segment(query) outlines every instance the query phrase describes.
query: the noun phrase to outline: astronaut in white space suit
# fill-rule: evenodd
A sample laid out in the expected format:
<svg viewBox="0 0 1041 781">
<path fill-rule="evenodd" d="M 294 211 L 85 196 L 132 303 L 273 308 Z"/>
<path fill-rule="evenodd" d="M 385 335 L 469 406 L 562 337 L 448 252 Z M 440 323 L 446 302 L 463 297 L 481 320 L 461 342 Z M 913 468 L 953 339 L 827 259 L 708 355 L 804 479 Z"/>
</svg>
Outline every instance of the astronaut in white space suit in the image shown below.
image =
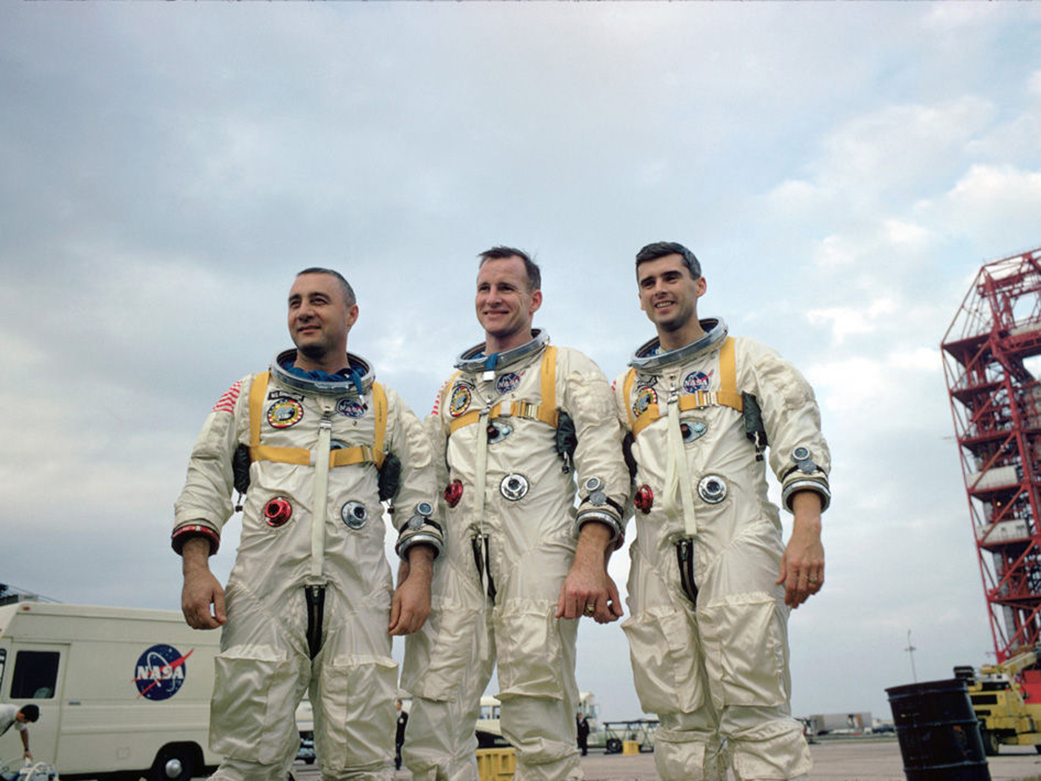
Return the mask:
<svg viewBox="0 0 1041 781">
<path fill-rule="evenodd" d="M 435 512 L 437 487 L 429 440 L 421 424 L 396 393 L 374 381 L 371 364 L 346 351 L 348 333 L 359 315 L 352 288 L 336 271 L 309 268 L 298 275 L 289 294 L 288 328 L 296 348 L 278 355 L 268 371 L 242 378 L 215 404 L 193 449 L 185 486 L 175 506 L 174 549 L 182 555 L 184 575 L 182 606 L 187 622 L 196 629 L 223 627 L 211 713 L 211 748 L 225 758 L 213 778 L 232 781 L 284 781 L 299 744 L 294 710 L 307 690 L 314 708 L 316 751 L 324 779 L 393 779 L 394 734 L 397 667 L 391 656 L 391 635 L 405 635 L 420 629 L 429 613 L 433 562 L 443 543 Z M 225 592 L 209 570 L 208 558 L 219 546 L 222 527 L 232 513 L 232 487 L 245 494 L 241 543 Z M 392 499 L 402 574 L 396 591 L 384 550 L 385 526 L 381 499 Z"/>
<path fill-rule="evenodd" d="M 637 529 L 628 584 L 630 616 L 623 622 L 642 708 L 659 716 L 654 762 L 661 779 L 725 779 L 727 758 L 742 781 L 803 778 L 813 764 L 799 723 L 791 717 L 787 614 L 821 589 L 825 577 L 820 515 L 829 503 L 830 454 L 820 431 L 820 415 L 811 387 L 797 370 L 768 347 L 745 337 L 729 337 L 723 320 L 698 320 L 697 303 L 707 287 L 696 256 L 680 244 L 661 242 L 644 247 L 636 257 L 640 304 L 659 334 L 636 351 L 629 370 L 614 383 L 618 408 L 628 430 Z M 768 444 L 769 466 L 781 483 L 783 505 L 794 515 L 792 536 L 784 546 L 778 508 L 768 500 L 765 461 Z"/>
<path fill-rule="evenodd" d="M 407 640 L 402 686 L 414 696 L 403 756 L 415 779 L 477 780 L 475 727 L 481 696 L 497 663 L 502 733 L 517 750 L 517 780 L 583 778 L 576 745 L 575 620 L 584 615 L 606 624 L 622 615 L 617 590 L 606 569 L 607 556 L 621 541 L 629 481 L 621 450 L 622 433 L 607 380 L 595 364 L 576 350 L 550 345 L 547 333 L 532 329 L 532 319 L 542 300 L 538 267 L 520 250 L 499 246 L 483 253 L 477 281 L 476 310 L 486 341 L 459 356 L 456 373 L 444 384 L 428 424 L 444 489 L 445 554 L 436 562 L 431 620 Z"/>
</svg>

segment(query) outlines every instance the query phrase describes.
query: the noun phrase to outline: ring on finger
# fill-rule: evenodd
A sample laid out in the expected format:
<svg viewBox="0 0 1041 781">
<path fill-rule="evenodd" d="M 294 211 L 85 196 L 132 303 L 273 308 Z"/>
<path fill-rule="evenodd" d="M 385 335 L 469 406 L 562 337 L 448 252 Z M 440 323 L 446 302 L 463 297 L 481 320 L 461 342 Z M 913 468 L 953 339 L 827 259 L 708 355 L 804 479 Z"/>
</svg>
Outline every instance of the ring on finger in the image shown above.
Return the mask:
<svg viewBox="0 0 1041 781">
<path fill-rule="evenodd" d="M 584 614 L 588 616 L 594 615 L 595 611 L 595 603 L 586 603 L 584 610 Z"/>
</svg>

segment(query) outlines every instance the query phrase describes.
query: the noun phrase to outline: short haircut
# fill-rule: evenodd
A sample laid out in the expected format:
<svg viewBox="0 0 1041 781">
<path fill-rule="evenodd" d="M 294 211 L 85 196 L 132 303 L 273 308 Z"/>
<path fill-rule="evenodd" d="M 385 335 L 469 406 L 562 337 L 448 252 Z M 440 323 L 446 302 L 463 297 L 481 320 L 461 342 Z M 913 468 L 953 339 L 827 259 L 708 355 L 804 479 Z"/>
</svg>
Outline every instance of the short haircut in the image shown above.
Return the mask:
<svg viewBox="0 0 1041 781">
<path fill-rule="evenodd" d="M 297 277 L 307 274 L 324 274 L 332 276 L 339 282 L 346 304 L 348 308 L 352 306 L 356 303 L 356 298 L 352 287 L 342 274 L 332 269 L 317 267 L 311 267 L 298 272 Z"/>
<path fill-rule="evenodd" d="M 507 259 L 514 256 L 518 257 L 523 261 L 528 279 L 530 291 L 541 290 L 541 276 L 539 266 L 522 250 L 506 246 L 497 246 L 478 254 L 481 259 L 479 269 L 489 260 L 502 259 Z"/>
<path fill-rule="evenodd" d="M 39 709 L 37 705 L 33 704 L 29 704 L 22 706 L 18 711 L 23 714 L 28 722 L 33 723 L 37 721 L 39 717 Z"/>
<path fill-rule="evenodd" d="M 685 265 L 694 279 L 701 278 L 701 268 L 700 263 L 694 254 L 683 245 L 675 242 L 656 242 L 647 245 L 640 249 L 636 256 L 637 273 L 639 264 L 654 260 L 673 254 L 677 254 L 681 256 Z"/>
</svg>

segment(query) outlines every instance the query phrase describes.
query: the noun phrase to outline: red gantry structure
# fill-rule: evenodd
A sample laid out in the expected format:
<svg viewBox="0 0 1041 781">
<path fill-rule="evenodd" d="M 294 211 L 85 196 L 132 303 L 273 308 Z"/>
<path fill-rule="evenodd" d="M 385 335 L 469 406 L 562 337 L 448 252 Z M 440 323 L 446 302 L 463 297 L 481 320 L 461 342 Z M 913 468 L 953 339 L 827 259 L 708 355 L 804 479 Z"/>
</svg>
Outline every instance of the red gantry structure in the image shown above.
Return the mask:
<svg viewBox="0 0 1041 781">
<path fill-rule="evenodd" d="M 1027 360 L 1041 354 L 1041 248 L 983 265 L 941 344 L 950 400 L 996 653 L 999 664 L 1041 642 L 1041 380 L 1041 361 Z"/>
</svg>

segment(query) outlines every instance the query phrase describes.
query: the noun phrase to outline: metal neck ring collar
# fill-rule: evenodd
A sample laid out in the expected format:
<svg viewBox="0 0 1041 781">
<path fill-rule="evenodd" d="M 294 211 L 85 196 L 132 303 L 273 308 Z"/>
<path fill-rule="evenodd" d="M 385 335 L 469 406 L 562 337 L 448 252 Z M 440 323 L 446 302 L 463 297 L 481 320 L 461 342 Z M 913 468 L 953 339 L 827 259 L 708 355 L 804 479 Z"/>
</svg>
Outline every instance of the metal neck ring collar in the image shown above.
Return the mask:
<svg viewBox="0 0 1041 781">
<path fill-rule="evenodd" d="M 292 363 L 296 357 L 296 349 L 290 349 L 277 354 L 270 366 L 271 375 L 285 385 L 304 392 L 328 396 L 345 397 L 358 397 L 359 393 L 353 379 L 347 377 L 337 381 L 310 380 L 296 375 L 286 370 L 282 364 L 287 362 Z M 368 392 L 374 380 L 374 372 L 370 363 L 359 356 L 348 352 L 347 355 L 349 366 L 362 369 L 362 393 Z"/>
<path fill-rule="evenodd" d="M 549 333 L 543 329 L 533 329 L 531 340 L 515 348 L 499 353 L 495 369 L 506 367 L 539 350 L 549 343 Z M 486 357 L 484 353 L 486 344 L 482 343 L 462 352 L 455 362 L 455 368 L 468 373 L 479 373 L 485 370 Z"/>
<path fill-rule="evenodd" d="M 722 318 L 698 321 L 706 333 L 695 341 L 675 350 L 660 352 L 660 341 L 658 337 L 653 338 L 637 349 L 628 364 L 640 372 L 654 373 L 672 365 L 686 361 L 702 353 L 717 347 L 728 336 L 728 327 Z"/>
</svg>

